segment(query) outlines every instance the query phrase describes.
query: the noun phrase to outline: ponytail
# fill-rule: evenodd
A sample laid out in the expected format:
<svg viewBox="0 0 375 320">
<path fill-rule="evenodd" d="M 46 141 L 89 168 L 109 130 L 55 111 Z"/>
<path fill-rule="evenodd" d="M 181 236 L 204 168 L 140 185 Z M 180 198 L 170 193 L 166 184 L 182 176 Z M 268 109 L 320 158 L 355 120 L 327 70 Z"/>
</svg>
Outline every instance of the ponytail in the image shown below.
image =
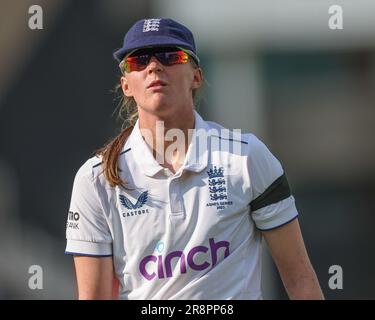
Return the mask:
<svg viewBox="0 0 375 320">
<path fill-rule="evenodd" d="M 96 156 L 101 156 L 102 162 L 103 172 L 107 180 L 112 187 L 119 185 L 123 186 L 127 183 L 121 179 L 119 174 L 120 170 L 118 164 L 121 151 L 132 131 L 138 117 L 137 107 L 133 97 L 127 97 L 122 95 L 119 105 L 120 106 L 118 118 L 120 118 L 123 122 L 120 134 L 119 134 L 113 139 L 101 148 L 96 151 Z M 118 84 L 114 90 L 117 91 L 122 87 Z"/>
</svg>

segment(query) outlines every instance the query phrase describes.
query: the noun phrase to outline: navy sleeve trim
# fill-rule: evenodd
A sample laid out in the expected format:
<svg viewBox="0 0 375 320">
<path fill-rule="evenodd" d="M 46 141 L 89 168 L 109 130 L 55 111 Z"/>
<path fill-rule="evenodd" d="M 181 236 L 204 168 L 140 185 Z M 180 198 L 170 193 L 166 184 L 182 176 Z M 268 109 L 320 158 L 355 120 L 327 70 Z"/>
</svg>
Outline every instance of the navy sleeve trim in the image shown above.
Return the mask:
<svg viewBox="0 0 375 320">
<path fill-rule="evenodd" d="M 119 155 L 125 154 L 126 153 L 131 150 L 131 148 L 127 148 L 129 149 L 122 151 Z M 96 164 L 92 167 L 94 168 L 98 166 L 102 165 L 102 162 Z"/>
<path fill-rule="evenodd" d="M 281 227 L 290 223 L 299 217 L 298 216 L 297 214 L 296 216 L 284 223 L 280 225 L 267 229 L 263 229 L 257 228 L 259 230 L 263 232 L 264 231 L 270 231 Z"/>
<path fill-rule="evenodd" d="M 285 173 L 278 178 L 260 195 L 257 198 L 250 202 L 251 211 L 255 211 L 262 208 L 272 204 L 276 203 L 289 197 L 291 194 L 290 188 Z"/>
<path fill-rule="evenodd" d="M 103 163 L 101 162 L 97 164 L 92 167 L 94 168 L 101 165 Z"/>
<path fill-rule="evenodd" d="M 121 152 L 120 151 L 120 155 L 124 154 L 131 150 L 131 148 L 129 148 L 125 150 Z"/>
<path fill-rule="evenodd" d="M 83 256 L 92 257 L 96 257 L 100 258 L 105 257 L 112 257 L 113 255 L 114 254 L 106 255 L 101 255 L 85 254 L 81 253 L 71 252 L 66 251 L 65 254 L 68 255 Z"/>
<path fill-rule="evenodd" d="M 226 138 L 216 135 L 210 135 L 213 137 L 220 138 L 218 139 L 224 140 L 228 140 L 234 142 L 239 142 L 243 144 L 248 144 L 248 142 L 241 140 L 239 140 L 231 138 Z"/>
</svg>

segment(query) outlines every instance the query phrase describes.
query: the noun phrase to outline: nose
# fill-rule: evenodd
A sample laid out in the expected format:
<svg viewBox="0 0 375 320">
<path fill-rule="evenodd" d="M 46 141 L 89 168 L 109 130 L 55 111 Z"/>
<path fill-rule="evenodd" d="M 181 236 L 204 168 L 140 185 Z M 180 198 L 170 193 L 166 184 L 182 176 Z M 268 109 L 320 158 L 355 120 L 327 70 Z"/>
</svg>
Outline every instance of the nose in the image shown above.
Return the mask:
<svg viewBox="0 0 375 320">
<path fill-rule="evenodd" d="M 148 73 L 159 72 L 163 70 L 163 65 L 153 56 L 152 56 L 149 63 L 147 67 L 148 71 Z"/>
</svg>

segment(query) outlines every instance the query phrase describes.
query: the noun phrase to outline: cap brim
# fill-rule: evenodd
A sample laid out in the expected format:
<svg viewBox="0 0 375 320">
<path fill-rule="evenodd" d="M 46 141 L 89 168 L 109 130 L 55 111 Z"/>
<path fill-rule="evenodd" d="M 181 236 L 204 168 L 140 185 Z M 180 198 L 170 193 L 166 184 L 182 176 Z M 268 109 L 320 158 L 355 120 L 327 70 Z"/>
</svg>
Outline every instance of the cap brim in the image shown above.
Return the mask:
<svg viewBox="0 0 375 320">
<path fill-rule="evenodd" d="M 150 47 L 173 46 L 180 47 L 184 48 L 193 52 L 193 48 L 188 44 L 186 42 L 180 41 L 176 39 L 172 42 L 170 37 L 158 36 L 151 36 L 146 42 L 144 38 L 137 41 L 133 41 L 128 47 L 119 49 L 113 53 L 114 58 L 120 63 L 128 52 L 129 53 L 134 50 L 139 49 Z"/>
</svg>

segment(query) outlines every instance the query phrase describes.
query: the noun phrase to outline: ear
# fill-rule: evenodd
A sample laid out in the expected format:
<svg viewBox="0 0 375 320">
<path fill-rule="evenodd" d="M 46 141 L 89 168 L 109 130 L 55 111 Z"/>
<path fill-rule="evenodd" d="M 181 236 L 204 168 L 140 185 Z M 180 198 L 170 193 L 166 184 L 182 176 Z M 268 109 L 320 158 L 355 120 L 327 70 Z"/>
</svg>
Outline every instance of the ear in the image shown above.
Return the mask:
<svg viewBox="0 0 375 320">
<path fill-rule="evenodd" d="M 128 97 L 132 97 L 133 96 L 132 91 L 129 85 L 128 80 L 125 76 L 122 76 L 120 80 L 121 81 L 121 85 L 124 95 Z"/>
<path fill-rule="evenodd" d="M 196 89 L 200 87 L 202 87 L 201 86 L 203 82 L 203 73 L 201 68 L 195 68 L 193 72 L 193 78 L 192 89 Z"/>
</svg>

